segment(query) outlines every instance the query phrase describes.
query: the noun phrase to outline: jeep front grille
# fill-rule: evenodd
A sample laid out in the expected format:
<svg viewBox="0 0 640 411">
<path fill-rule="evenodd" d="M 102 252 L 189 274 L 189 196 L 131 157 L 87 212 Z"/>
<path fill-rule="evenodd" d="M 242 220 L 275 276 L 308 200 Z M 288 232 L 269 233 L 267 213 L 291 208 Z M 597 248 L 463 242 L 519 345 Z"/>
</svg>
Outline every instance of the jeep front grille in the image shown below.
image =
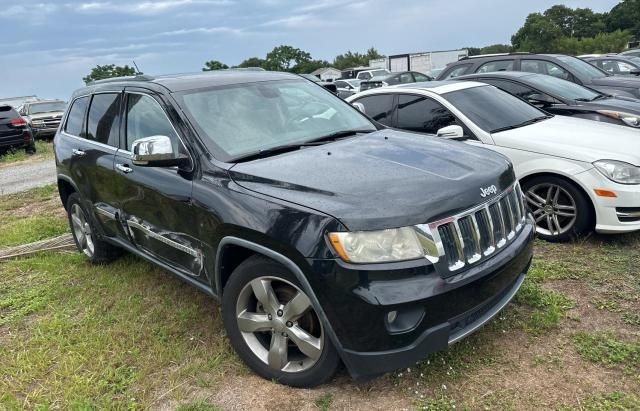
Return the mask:
<svg viewBox="0 0 640 411">
<path fill-rule="evenodd" d="M 430 261 L 452 273 L 469 266 L 485 260 L 497 251 L 510 243 L 523 228 L 526 215 L 520 184 L 516 183 L 499 195 L 487 202 L 457 215 L 434 222 L 417 226 L 418 233 Z M 446 263 L 444 268 L 442 260 Z"/>
</svg>

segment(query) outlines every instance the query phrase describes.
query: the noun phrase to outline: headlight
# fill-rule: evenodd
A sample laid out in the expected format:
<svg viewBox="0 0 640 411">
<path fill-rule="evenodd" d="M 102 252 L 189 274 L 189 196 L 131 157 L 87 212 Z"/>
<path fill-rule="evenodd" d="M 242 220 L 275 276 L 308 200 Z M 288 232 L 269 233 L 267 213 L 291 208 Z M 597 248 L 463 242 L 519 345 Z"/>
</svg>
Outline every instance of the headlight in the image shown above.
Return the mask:
<svg viewBox="0 0 640 411">
<path fill-rule="evenodd" d="M 374 231 L 344 232 L 335 232 L 329 234 L 329 238 L 335 250 L 343 260 L 355 263 L 376 263 L 407 260 L 424 257 L 424 253 L 414 229 L 410 227 L 402 227 L 404 228 L 389 229 Z"/>
<path fill-rule="evenodd" d="M 593 163 L 596 168 L 609 179 L 617 183 L 624 184 L 640 184 L 640 168 L 631 164 L 619 161 L 611 160 L 600 160 Z"/>
<path fill-rule="evenodd" d="M 640 116 L 633 114 L 621 112 L 604 110 L 599 110 L 598 113 L 612 118 L 622 120 L 626 124 L 633 127 L 640 127 Z"/>
</svg>

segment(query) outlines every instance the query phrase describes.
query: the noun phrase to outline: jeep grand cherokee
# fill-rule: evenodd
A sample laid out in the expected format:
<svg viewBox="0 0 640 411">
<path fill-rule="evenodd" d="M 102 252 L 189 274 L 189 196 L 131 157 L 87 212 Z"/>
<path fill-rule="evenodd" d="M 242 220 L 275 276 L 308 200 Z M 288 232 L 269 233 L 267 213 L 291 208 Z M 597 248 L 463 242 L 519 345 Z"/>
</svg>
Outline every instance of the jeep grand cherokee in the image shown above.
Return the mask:
<svg viewBox="0 0 640 411">
<path fill-rule="evenodd" d="M 124 249 L 152 262 L 221 301 L 224 326 L 235 351 L 258 375 L 294 386 L 314 386 L 332 377 L 341 360 L 354 378 L 364 378 L 411 365 L 433 351 L 441 350 L 479 328 L 509 302 L 521 285 L 532 256 L 533 225 L 523 206 L 522 195 L 510 162 L 500 154 L 454 142 L 385 129 L 322 87 L 288 73 L 226 71 L 191 75 L 119 79 L 97 82 L 74 93 L 55 140 L 59 192 L 78 248 L 94 263 L 107 262 Z"/>
</svg>

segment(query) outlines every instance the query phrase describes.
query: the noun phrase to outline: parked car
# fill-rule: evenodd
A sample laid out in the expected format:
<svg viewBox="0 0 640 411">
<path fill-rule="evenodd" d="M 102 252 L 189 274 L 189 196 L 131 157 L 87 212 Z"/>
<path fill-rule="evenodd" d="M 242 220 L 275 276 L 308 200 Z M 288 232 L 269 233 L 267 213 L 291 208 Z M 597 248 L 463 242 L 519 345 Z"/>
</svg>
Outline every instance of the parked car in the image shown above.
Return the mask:
<svg viewBox="0 0 640 411">
<path fill-rule="evenodd" d="M 490 85 L 467 81 L 448 81 L 404 85 L 362 92 L 346 99 L 365 111 L 371 118 L 388 126 L 413 132 L 434 134 L 444 138 L 463 140 L 468 144 L 492 149 L 510 157 L 525 195 L 527 204 L 535 219 L 539 236 L 549 241 L 567 241 L 593 229 L 602 233 L 618 233 L 640 230 L 640 140 L 637 129 L 550 114 Z"/>
<path fill-rule="evenodd" d="M 520 98 L 550 113 L 555 114 L 605 122 L 637 128 L 640 128 L 640 99 L 606 95 L 589 88 L 551 76 L 533 73 L 517 72 L 492 72 L 494 73 L 474 74 L 458 77 L 457 80 L 477 81 L 489 84 Z"/>
<path fill-rule="evenodd" d="M 360 91 L 360 85 L 361 81 L 353 79 L 344 79 L 340 80 L 333 81 L 337 89 L 337 95 L 342 98 L 345 98 L 356 93 Z"/>
<path fill-rule="evenodd" d="M 467 74 L 501 71 L 520 71 L 551 75 L 560 78 L 595 89 L 602 93 L 614 95 L 622 95 L 630 97 L 640 98 L 640 78 L 624 76 L 613 76 L 582 60 L 572 56 L 552 54 L 511 53 L 487 56 L 476 56 L 464 58 L 457 62 L 451 64 L 438 76 L 437 80 L 447 80 Z"/>
<path fill-rule="evenodd" d="M 58 187 L 78 249 L 93 263 L 110 261 L 123 249 L 150 261 L 220 301 L 226 333 L 239 356 L 260 376 L 294 386 L 314 386 L 332 377 L 341 360 L 354 378 L 363 378 L 413 364 L 431 352 L 444 349 L 483 325 L 508 303 L 520 287 L 532 258 L 533 221 L 525 212 L 521 192 L 508 158 L 488 150 L 436 138 L 425 138 L 379 126 L 343 100 L 290 73 L 221 71 L 201 74 L 104 80 L 75 91 L 54 142 Z"/>
<path fill-rule="evenodd" d="M 434 80 L 430 77 L 419 72 L 407 71 L 405 72 L 393 73 L 381 76 L 374 77 L 369 80 L 360 82 L 360 91 L 363 91 L 374 88 L 400 84 L 429 81 Z"/>
<path fill-rule="evenodd" d="M 21 117 L 15 109 L 8 105 L 0 105 L 0 153 L 4 153 L 8 150 L 20 149 L 24 148 L 27 153 L 32 154 L 36 152 L 34 138 L 29 128 L 25 119 Z"/>
<path fill-rule="evenodd" d="M 358 68 L 353 68 L 342 71 L 342 80 L 349 79 L 355 79 L 363 81 L 369 80 L 373 77 L 378 76 L 389 74 L 390 72 L 389 70 L 381 68 L 365 67 L 356 67 Z"/>
<path fill-rule="evenodd" d="M 53 137 L 58 129 L 62 116 L 66 107 L 66 102 L 58 100 L 44 100 L 40 101 L 26 103 L 19 108 L 19 112 L 24 118 L 33 132 L 35 138 Z"/>
<path fill-rule="evenodd" d="M 640 57 L 613 55 L 607 55 L 605 56 L 584 58 L 584 60 L 606 72 L 613 75 L 629 75 L 640 76 Z"/>
<path fill-rule="evenodd" d="M 308 74 L 301 74 L 301 76 L 323 87 L 328 90 L 334 94 L 337 94 L 337 86 L 332 82 L 327 82 L 320 79 L 314 75 Z"/>
<path fill-rule="evenodd" d="M 627 56 L 640 57 L 640 48 L 634 48 L 636 49 L 631 49 L 623 51 L 624 52 L 619 53 L 620 55 Z"/>
</svg>

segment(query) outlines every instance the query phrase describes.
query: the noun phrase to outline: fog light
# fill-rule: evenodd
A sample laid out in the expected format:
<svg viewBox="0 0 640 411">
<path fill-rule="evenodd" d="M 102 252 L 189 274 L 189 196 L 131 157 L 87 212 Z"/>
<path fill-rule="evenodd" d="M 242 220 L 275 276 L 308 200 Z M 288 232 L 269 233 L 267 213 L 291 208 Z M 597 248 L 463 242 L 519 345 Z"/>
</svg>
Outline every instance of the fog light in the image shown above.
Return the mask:
<svg viewBox="0 0 640 411">
<path fill-rule="evenodd" d="M 390 311 L 387 315 L 387 320 L 388 324 L 391 324 L 396 320 L 397 316 L 397 311 Z"/>
</svg>

